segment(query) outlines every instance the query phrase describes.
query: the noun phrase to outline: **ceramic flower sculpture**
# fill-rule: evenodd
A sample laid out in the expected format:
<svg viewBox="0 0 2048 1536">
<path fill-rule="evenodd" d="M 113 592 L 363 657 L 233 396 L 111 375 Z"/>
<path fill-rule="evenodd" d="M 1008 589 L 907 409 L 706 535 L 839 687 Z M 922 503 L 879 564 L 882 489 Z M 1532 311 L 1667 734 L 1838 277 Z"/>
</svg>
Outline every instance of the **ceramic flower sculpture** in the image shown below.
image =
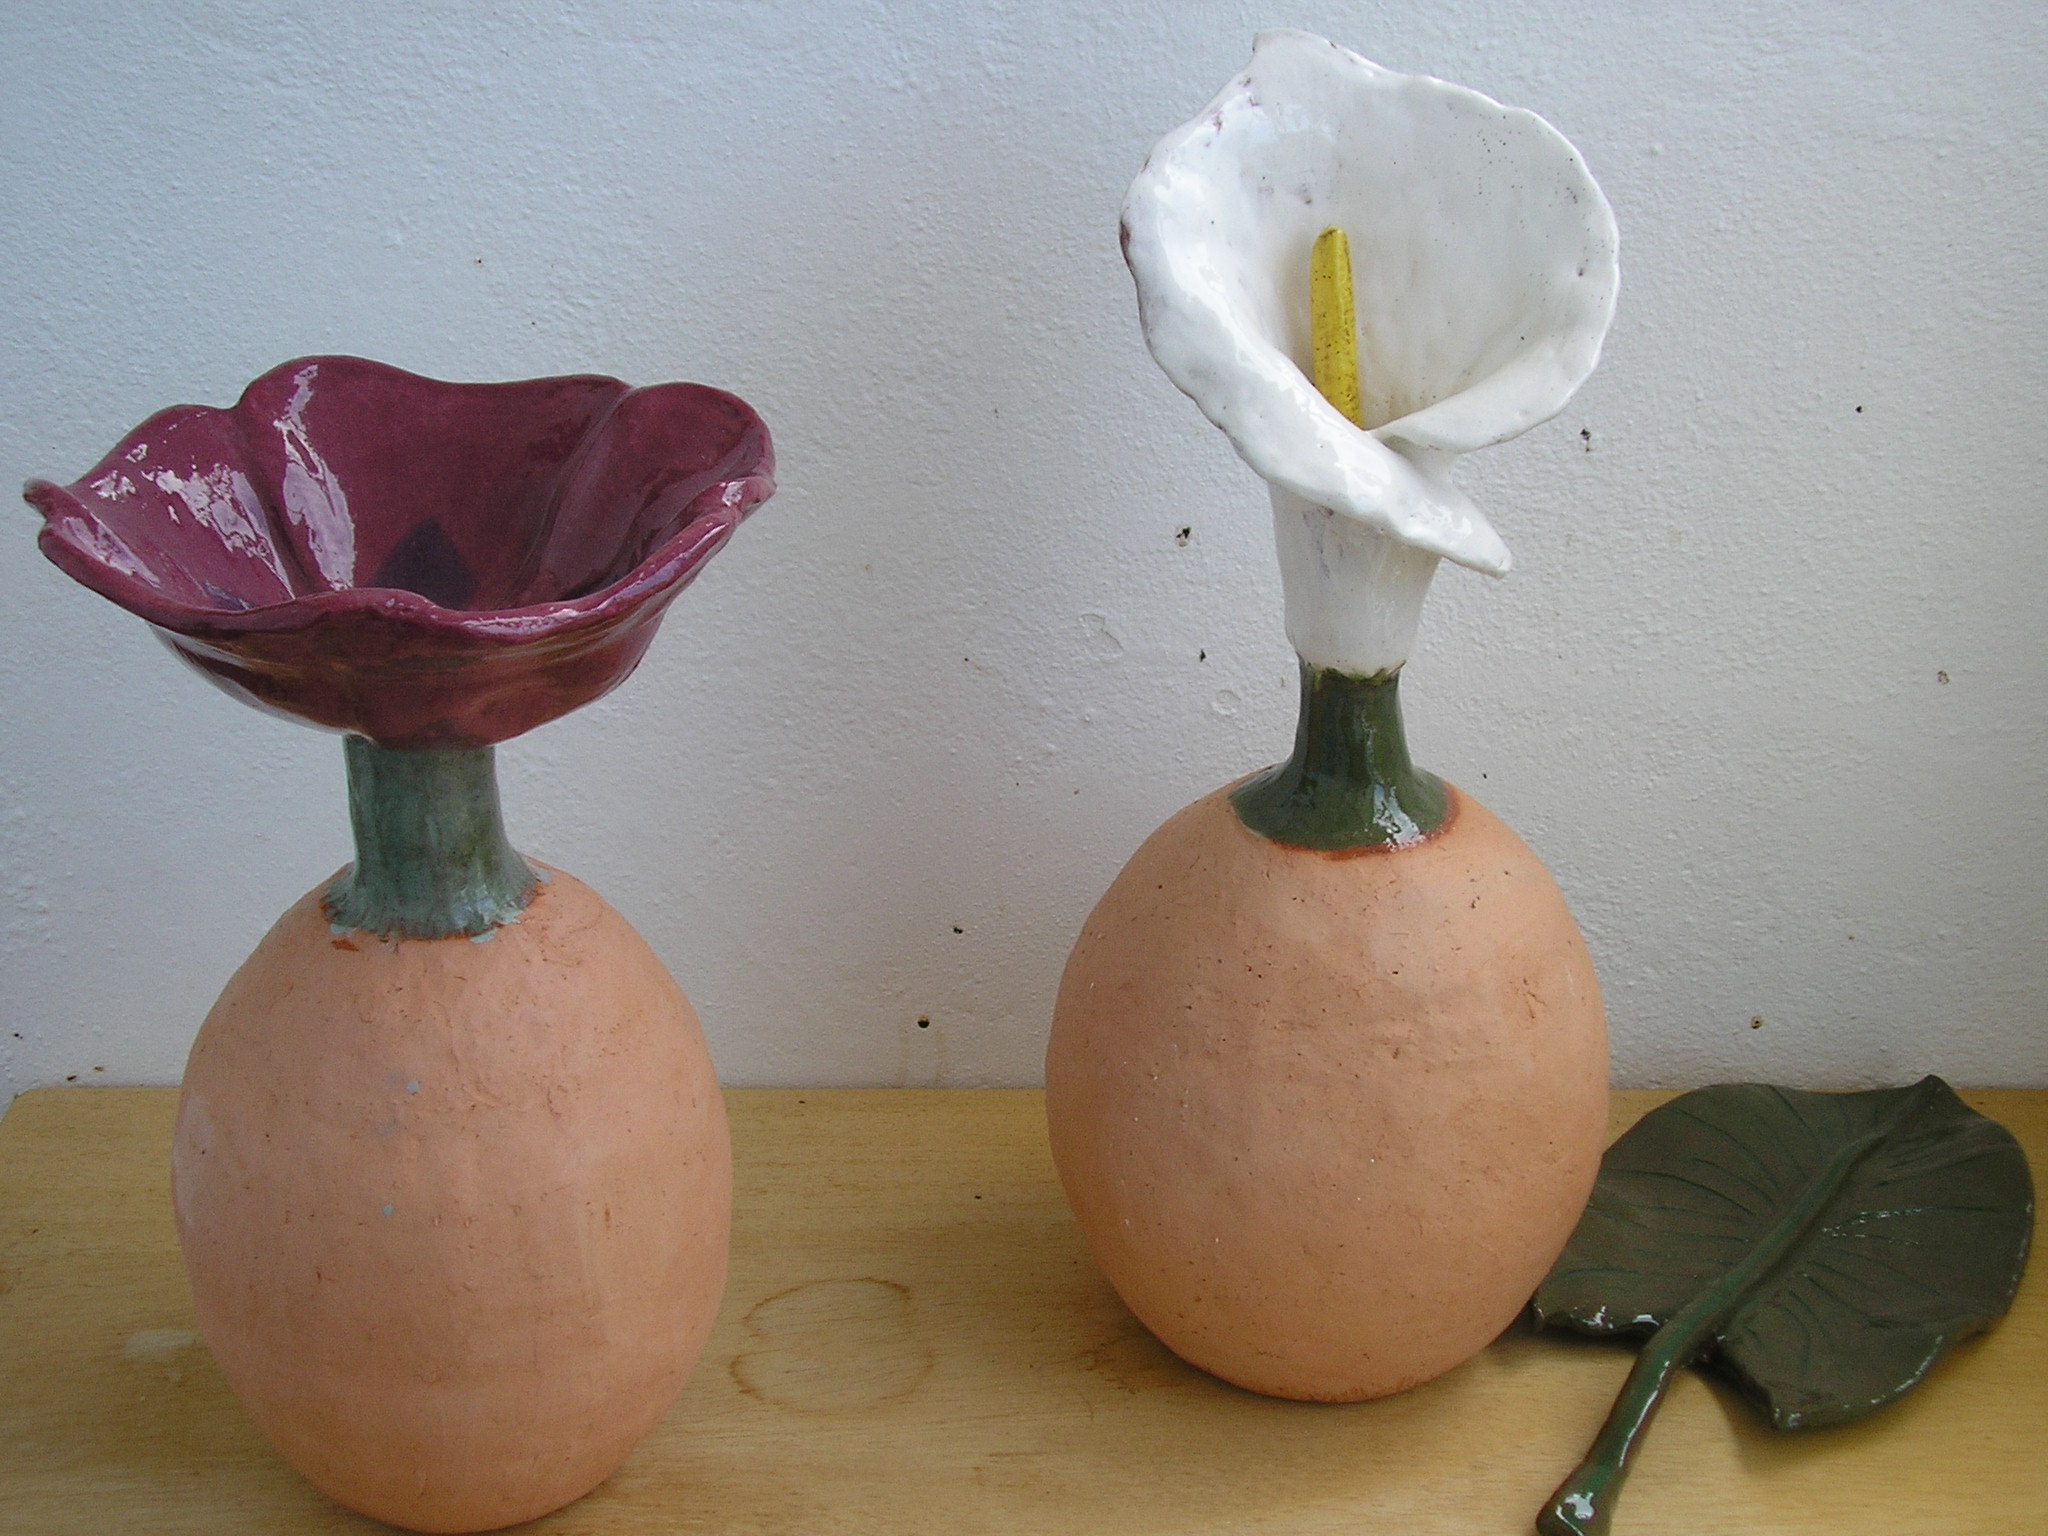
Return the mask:
<svg viewBox="0 0 2048 1536">
<path fill-rule="evenodd" d="M 1605 1125 L 1606 1024 L 1589 956 L 1559 893 L 1535 856 L 1476 800 L 1411 765 L 1397 691 L 1429 582 L 1442 559 L 1500 575 L 1508 550 L 1450 475 L 1457 456 L 1510 438 L 1556 414 L 1595 364 L 1616 296 L 1618 240 L 1610 209 L 1573 148 L 1541 119 L 1436 79 L 1400 76 L 1307 33 L 1273 32 L 1207 110 L 1158 145 L 1127 196 L 1122 234 L 1153 356 L 1271 487 L 1289 638 L 1301 658 L 1302 714 L 1289 760 L 1187 807 L 1145 842 L 1088 919 L 1062 978 L 1047 1062 L 1049 1126 L 1061 1177 L 1099 1264 L 1140 1319 L 1187 1360 L 1255 1391 L 1345 1401 L 1392 1393 L 1437 1375 L 1486 1345 L 1521 1308 L 1570 1233 L 1596 1175 Z"/>
<path fill-rule="evenodd" d="M 147 620 L 178 654 L 234 695 L 345 735 L 355 862 L 287 911 L 229 983 L 200 1030 L 187 1065 L 172 1154 L 173 1201 L 200 1328 L 227 1381 L 281 1454 L 332 1497 L 366 1514 L 423 1531 L 487 1530 L 547 1513 L 604 1479 L 669 1407 L 706 1339 L 724 1286 L 731 1161 L 721 1098 L 693 1011 L 646 944 L 594 891 L 513 851 L 500 818 L 492 745 L 598 697 L 633 671 L 668 604 L 773 485 L 768 431 L 743 401 L 693 384 L 634 389 L 600 376 L 454 386 L 350 357 L 290 362 L 255 381 L 231 410 L 179 406 L 150 418 L 77 483 L 32 482 L 25 494 L 46 518 L 41 547 L 65 572 Z"/>
</svg>

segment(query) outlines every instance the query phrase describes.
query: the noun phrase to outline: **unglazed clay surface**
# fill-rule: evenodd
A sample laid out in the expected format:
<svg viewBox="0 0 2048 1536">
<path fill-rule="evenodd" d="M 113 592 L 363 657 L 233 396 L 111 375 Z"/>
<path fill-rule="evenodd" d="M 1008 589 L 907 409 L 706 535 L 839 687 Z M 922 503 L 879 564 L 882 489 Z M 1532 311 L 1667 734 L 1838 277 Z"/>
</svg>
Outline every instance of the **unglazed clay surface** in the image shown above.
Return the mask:
<svg viewBox="0 0 2048 1536">
<path fill-rule="evenodd" d="M 1306 1400 L 1359 1400 L 1399 1391 L 1442 1373 L 1479 1350 L 1515 1317 L 1569 1236 L 1598 1170 L 1606 1115 L 1605 1019 L 1590 958 L 1559 892 L 1534 855 L 1486 808 L 1455 792 L 1445 827 L 1418 845 L 1334 854 L 1284 847 L 1247 831 L 1220 790 L 1175 815 L 1140 848 L 1090 916 L 1063 975 L 1047 1062 L 1047 1112 L 1059 1174 L 1094 1255 L 1133 1313 L 1184 1359 L 1251 1390 Z"/>
<path fill-rule="evenodd" d="M 580 1496 L 612 1472 L 679 1392 L 711 1328 L 725 1274 L 731 1174 L 724 1108 L 692 1009 L 637 933 L 584 884 L 555 872 L 520 918 L 486 939 L 388 940 L 330 928 L 316 891 L 289 910 L 232 979 L 198 1035 L 187 1069 L 172 1162 L 177 1219 L 201 1329 L 233 1390 L 286 1459 L 342 1504 L 426 1532 L 482 1530 L 533 1518 Z"/>
</svg>

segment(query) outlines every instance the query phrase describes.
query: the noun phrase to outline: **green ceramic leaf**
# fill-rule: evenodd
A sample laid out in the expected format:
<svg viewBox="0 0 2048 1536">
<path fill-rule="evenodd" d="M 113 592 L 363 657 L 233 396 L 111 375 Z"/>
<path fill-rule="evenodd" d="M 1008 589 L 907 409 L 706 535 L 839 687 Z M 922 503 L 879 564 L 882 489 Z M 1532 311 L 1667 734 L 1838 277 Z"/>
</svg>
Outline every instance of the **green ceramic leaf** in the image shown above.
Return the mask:
<svg viewBox="0 0 2048 1536">
<path fill-rule="evenodd" d="M 1845 1094 L 1812 1093 L 1746 1084 L 1717 1086 L 1685 1095 L 1651 1112 L 1609 1149 L 1586 1214 L 1533 1302 L 1539 1325 L 1593 1334 L 1651 1336 L 1598 1442 L 1537 1523 L 1547 1533 L 1589 1533 L 1604 1529 L 1630 1454 L 1674 1371 L 1695 1360 L 1734 1381 L 1782 1430 L 1834 1423 L 1867 1414 L 1913 1386 L 1950 1345 L 1989 1326 L 2009 1305 L 2024 1265 L 2032 1224 L 2032 1184 L 2025 1156 L 2008 1131 L 1968 1109 L 1938 1077 L 1909 1088 Z"/>
</svg>

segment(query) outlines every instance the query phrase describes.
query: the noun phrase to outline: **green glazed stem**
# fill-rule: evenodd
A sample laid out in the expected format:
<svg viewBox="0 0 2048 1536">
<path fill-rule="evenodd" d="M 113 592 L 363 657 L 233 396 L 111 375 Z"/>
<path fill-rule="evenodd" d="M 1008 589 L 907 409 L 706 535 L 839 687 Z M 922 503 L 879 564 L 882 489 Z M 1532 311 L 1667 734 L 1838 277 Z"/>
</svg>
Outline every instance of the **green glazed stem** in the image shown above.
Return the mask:
<svg viewBox="0 0 2048 1536">
<path fill-rule="evenodd" d="M 536 874 L 505 838 L 492 748 L 397 750 L 352 734 L 344 738 L 350 812 L 357 853 L 356 862 L 330 885 L 323 899 L 329 920 L 339 929 L 359 929 L 377 936 L 424 939 L 482 935 L 517 918 L 537 890 Z"/>
<path fill-rule="evenodd" d="M 1440 829 L 1448 813 L 1448 790 L 1441 780 L 1414 767 L 1409 756 L 1398 698 L 1399 670 L 1364 678 L 1301 663 L 1301 701 L 1294 752 L 1286 761 L 1246 781 L 1230 794 L 1237 816 L 1251 831 L 1277 843 L 1327 852 L 1413 843 Z"/>
<path fill-rule="evenodd" d="M 1897 1113 L 1877 1128 L 1841 1149 L 1816 1175 L 1764 1240 L 1742 1261 L 1673 1314 L 1646 1342 L 1603 1426 L 1581 1463 L 1554 1493 L 1535 1521 L 1540 1536 L 1605 1536 L 1632 1459 L 1675 1374 L 1700 1357 L 1817 1220 L 1855 1167 L 1933 1094 L 1925 1079 Z"/>
</svg>

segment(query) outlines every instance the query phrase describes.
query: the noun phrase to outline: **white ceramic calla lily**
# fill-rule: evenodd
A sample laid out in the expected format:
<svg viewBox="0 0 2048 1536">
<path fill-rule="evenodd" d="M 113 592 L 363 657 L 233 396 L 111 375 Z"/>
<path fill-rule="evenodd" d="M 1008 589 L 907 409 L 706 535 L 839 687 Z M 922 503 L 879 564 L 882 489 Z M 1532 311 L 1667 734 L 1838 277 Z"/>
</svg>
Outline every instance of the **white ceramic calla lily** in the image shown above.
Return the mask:
<svg viewBox="0 0 2048 1536">
<path fill-rule="evenodd" d="M 1476 799 L 1413 764 L 1400 712 L 1400 674 L 1433 570 L 1444 557 L 1498 574 L 1509 564 L 1502 541 L 1448 477 L 1455 455 L 1511 437 L 1557 412 L 1595 363 L 1615 295 L 1615 225 L 1571 146 L 1536 118 L 1435 80 L 1400 77 L 1303 33 L 1273 33 L 1203 116 L 1164 140 L 1130 192 L 1124 235 L 1154 356 L 1272 486 L 1290 638 L 1301 656 L 1301 704 L 1292 754 L 1183 808 L 1144 841 L 1088 917 L 1062 975 L 1045 1064 L 1050 1150 L 1091 1253 L 1132 1312 L 1180 1357 L 1250 1390 L 1315 1401 L 1354 1401 L 1408 1389 L 1476 1354 L 1520 1311 L 1579 1219 L 1605 1144 L 1608 1061 L 1598 980 L 1561 894 L 1532 852 Z"/>
<path fill-rule="evenodd" d="M 1539 117 L 1438 79 L 1399 75 L 1309 33 L 1276 30 L 1259 36 L 1251 62 L 1196 119 L 1164 138 L 1132 186 L 1123 211 L 1124 245 L 1152 354 L 1272 488 L 1290 638 L 1306 662 L 1364 676 L 1393 670 L 1405 661 L 1429 581 L 1440 557 L 1498 576 L 1511 564 L 1506 545 L 1449 476 L 1456 455 L 1504 441 L 1556 415 L 1595 365 L 1616 299 L 1618 238 L 1612 211 L 1572 145 Z M 1348 232 L 1355 279 L 1363 428 L 1340 415 L 1308 378 L 1310 248 L 1332 225 Z"/>
</svg>

